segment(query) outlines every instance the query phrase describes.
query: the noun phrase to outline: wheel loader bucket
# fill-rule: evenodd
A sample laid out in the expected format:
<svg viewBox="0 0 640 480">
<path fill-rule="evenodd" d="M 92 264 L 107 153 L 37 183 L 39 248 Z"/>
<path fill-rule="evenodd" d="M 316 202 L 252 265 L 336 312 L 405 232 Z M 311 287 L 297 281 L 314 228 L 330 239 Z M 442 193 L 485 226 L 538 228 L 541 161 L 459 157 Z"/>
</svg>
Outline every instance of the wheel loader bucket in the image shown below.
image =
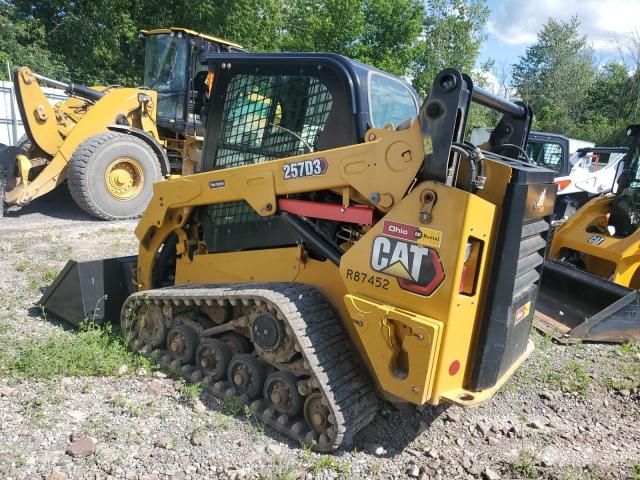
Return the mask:
<svg viewBox="0 0 640 480">
<path fill-rule="evenodd" d="M 108 320 L 118 321 L 120 317 L 120 309 L 127 297 L 134 292 L 133 283 L 137 257 L 130 256 L 100 260 L 81 262 L 70 260 L 58 275 L 38 303 L 47 312 L 76 326 L 85 321 L 101 324 Z"/>
<path fill-rule="evenodd" d="M 640 340 L 640 297 L 637 291 L 613 283 L 578 269 L 568 264 L 553 260 L 545 260 L 541 286 L 539 291 L 534 319 L 534 326 L 563 343 L 569 344 L 584 341 L 620 343 L 633 340 Z"/>
</svg>

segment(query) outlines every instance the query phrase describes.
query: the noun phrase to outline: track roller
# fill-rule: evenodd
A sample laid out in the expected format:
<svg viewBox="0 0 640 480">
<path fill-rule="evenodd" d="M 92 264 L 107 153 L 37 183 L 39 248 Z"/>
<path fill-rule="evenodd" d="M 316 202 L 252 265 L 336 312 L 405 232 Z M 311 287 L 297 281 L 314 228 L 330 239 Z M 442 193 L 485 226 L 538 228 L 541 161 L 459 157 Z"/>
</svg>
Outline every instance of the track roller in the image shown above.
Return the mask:
<svg viewBox="0 0 640 480">
<path fill-rule="evenodd" d="M 307 397 L 304 404 L 304 416 L 308 423 L 314 430 L 320 434 L 327 434 L 331 427 L 330 418 L 331 413 L 329 408 L 324 404 L 322 394 L 319 392 L 314 392 Z"/>
<path fill-rule="evenodd" d="M 203 339 L 198 346 L 195 355 L 195 363 L 200 369 L 205 376 L 210 375 L 215 382 L 221 380 L 226 377 L 228 367 L 232 354 L 228 346 L 220 340 L 216 339 Z"/>
<path fill-rule="evenodd" d="M 294 417 L 300 412 L 303 402 L 302 396 L 298 393 L 297 384 L 297 378 L 289 372 L 281 371 L 270 374 L 266 379 L 263 390 L 263 394 L 266 401 L 270 403 L 275 410 L 290 417 Z"/>
<path fill-rule="evenodd" d="M 139 338 L 146 344 L 153 348 L 160 346 L 164 341 L 167 334 L 167 330 L 164 313 L 161 306 L 152 305 L 148 310 L 140 312 L 137 324 Z"/>
<path fill-rule="evenodd" d="M 263 364 L 255 357 L 249 354 L 239 354 L 233 356 L 227 370 L 227 376 L 229 381 L 233 384 L 240 395 L 246 394 L 248 398 L 252 399 L 260 395 L 265 379 L 265 369 Z"/>
<path fill-rule="evenodd" d="M 192 363 L 195 355 L 198 344 L 198 335 L 193 328 L 186 325 L 178 325 L 170 330 L 167 336 L 167 347 L 174 360 L 177 360 L 180 364 L 185 365 Z"/>
</svg>

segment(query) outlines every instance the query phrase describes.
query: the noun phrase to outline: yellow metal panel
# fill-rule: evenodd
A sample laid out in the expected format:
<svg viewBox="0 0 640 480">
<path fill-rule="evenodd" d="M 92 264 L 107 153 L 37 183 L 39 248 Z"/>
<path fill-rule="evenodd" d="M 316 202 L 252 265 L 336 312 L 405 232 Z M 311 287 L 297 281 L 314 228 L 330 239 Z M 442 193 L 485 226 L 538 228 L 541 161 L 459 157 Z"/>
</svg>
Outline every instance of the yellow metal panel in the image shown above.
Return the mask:
<svg viewBox="0 0 640 480">
<path fill-rule="evenodd" d="M 351 295 L 345 295 L 345 302 L 370 361 L 374 364 L 376 374 L 385 391 L 390 394 L 410 401 L 415 404 L 423 404 L 430 398 L 433 382 L 443 323 L 430 318 Z"/>
<path fill-rule="evenodd" d="M 496 207 L 487 201 L 463 191 L 433 182 L 422 182 L 390 212 L 385 216 L 384 220 L 439 232 L 440 248 L 435 248 L 443 265 L 445 278 L 441 285 L 429 296 L 418 295 L 401 288 L 396 277 L 372 269 L 372 259 L 375 238 L 384 234 L 384 221 L 379 222 L 342 256 L 340 271 L 350 294 L 443 323 L 441 346 L 437 359 L 437 369 L 430 398 L 425 397 L 429 403 L 438 403 L 440 395 L 448 391 L 462 387 L 467 365 L 471 352 L 475 326 L 480 318 L 480 300 L 484 294 L 488 280 L 488 253 L 493 247 L 493 229 L 496 222 Z M 475 238 L 482 243 L 482 253 L 477 269 L 477 282 L 473 296 L 459 293 L 468 238 Z M 427 224 L 420 224 L 419 216 L 425 191 L 434 191 L 438 199 L 432 211 L 433 219 Z M 382 374 L 387 368 L 386 362 L 378 363 L 376 359 L 369 357 L 377 376 Z M 459 362 L 460 368 L 453 374 L 449 374 L 449 366 L 454 362 Z M 383 390 L 389 391 L 391 384 L 382 383 Z M 415 402 L 415 395 L 406 395 L 405 399 Z M 357 276 L 350 272 L 360 272 Z M 383 282 L 377 282 L 379 276 Z"/>
<path fill-rule="evenodd" d="M 149 229 L 160 225 L 168 210 L 242 200 L 259 207 L 256 211 L 262 215 L 273 214 L 277 210 L 265 211 L 268 196 L 265 189 L 268 183 L 246 184 L 240 189 L 236 183 L 238 178 L 265 178 L 270 174 L 273 179 L 274 194 L 279 196 L 330 189 L 339 189 L 351 186 L 358 194 L 367 199 L 377 193 L 381 198 L 392 199 L 391 205 L 377 205 L 381 211 L 387 211 L 404 196 L 409 185 L 422 164 L 424 153 L 419 123 L 414 122 L 410 128 L 400 131 L 377 129 L 370 130 L 367 134 L 369 141 L 365 143 L 271 161 L 259 164 L 210 171 L 160 183 L 154 184 L 154 195 L 136 229 L 136 236 L 141 239 L 148 235 Z M 328 167 L 323 175 L 284 179 L 284 165 L 314 160 L 320 157 L 326 160 Z M 182 181 L 199 183 L 202 194 L 188 202 L 181 199 L 178 193 L 182 188 Z M 145 285 L 150 280 L 141 278 L 140 282 Z"/>
<path fill-rule="evenodd" d="M 463 388 L 448 391 L 442 395 L 443 399 L 463 407 L 471 407 L 479 405 L 490 399 L 493 395 L 499 391 L 506 382 L 530 355 L 534 349 L 533 341 L 529 340 L 525 351 L 509 368 L 498 380 L 495 385 L 479 392 L 473 391 L 469 391 Z"/>
</svg>

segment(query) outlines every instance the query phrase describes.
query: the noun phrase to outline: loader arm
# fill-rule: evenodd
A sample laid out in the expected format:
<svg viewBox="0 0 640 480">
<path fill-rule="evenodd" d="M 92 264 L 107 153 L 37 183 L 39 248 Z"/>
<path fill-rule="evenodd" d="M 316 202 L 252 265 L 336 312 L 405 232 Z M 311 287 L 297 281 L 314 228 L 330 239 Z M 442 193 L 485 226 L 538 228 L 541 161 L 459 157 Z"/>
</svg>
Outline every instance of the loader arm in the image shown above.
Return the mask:
<svg viewBox="0 0 640 480">
<path fill-rule="evenodd" d="M 59 130 L 58 117 L 53 107 L 45 96 L 43 91 L 32 71 L 25 66 L 16 70 L 13 78 L 18 107 L 25 130 L 34 145 L 49 155 L 53 157 L 64 139 Z"/>
<path fill-rule="evenodd" d="M 263 217 L 278 214 L 277 197 L 320 190 L 351 188 L 366 199 L 380 198 L 376 206 L 381 212 L 385 212 L 402 199 L 423 163 L 425 155 L 419 121 L 414 120 L 406 130 L 373 129 L 367 132 L 365 143 L 253 165 L 206 172 L 155 184 L 153 198 L 135 230 L 136 235 L 140 241 L 137 281 L 140 290 L 150 289 L 154 255 L 170 233 L 183 227 L 195 207 L 210 204 L 244 200 Z M 302 177 L 296 180 L 285 180 L 283 173 L 286 165 L 307 165 L 310 162 L 326 163 L 325 173 L 317 176 Z"/>
</svg>

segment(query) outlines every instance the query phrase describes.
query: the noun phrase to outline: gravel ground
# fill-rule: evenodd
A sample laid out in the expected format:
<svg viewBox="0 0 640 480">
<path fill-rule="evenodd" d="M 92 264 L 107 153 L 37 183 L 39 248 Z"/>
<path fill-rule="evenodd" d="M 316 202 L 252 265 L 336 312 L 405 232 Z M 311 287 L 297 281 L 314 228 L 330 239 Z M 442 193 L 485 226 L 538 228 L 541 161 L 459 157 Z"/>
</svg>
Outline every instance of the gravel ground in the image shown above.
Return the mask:
<svg viewBox="0 0 640 480">
<path fill-rule="evenodd" d="M 207 395 L 184 388 L 183 384 L 151 369 L 121 368 L 110 377 L 63 377 L 22 379 L 8 372 L 0 377 L 0 478 L 120 478 L 143 479 L 168 478 L 310 478 L 396 478 L 487 479 L 510 478 L 599 479 L 640 478 L 640 349 L 635 346 L 586 345 L 571 347 L 559 346 L 534 332 L 537 349 L 524 366 L 491 402 L 473 409 L 453 407 L 423 408 L 385 404 L 374 422 L 357 436 L 355 448 L 329 456 L 316 454 L 246 417 L 242 412 Z M 93 220 L 79 211 L 64 192 L 55 193 L 18 212 L 10 212 L 0 223 L 0 344 L 12 346 L 32 340 L 41 341 L 68 327 L 42 315 L 34 303 L 69 258 L 84 260 L 136 253 L 135 222 L 105 222 Z"/>
</svg>

